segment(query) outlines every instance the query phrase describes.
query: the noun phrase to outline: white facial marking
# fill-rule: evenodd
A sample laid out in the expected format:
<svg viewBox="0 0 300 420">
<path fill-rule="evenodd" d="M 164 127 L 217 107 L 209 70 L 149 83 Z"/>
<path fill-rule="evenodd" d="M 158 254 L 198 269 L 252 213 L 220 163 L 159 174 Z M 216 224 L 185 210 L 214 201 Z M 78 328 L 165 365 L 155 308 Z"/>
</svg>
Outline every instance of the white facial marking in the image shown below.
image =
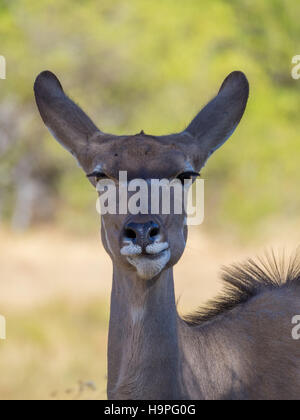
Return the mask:
<svg viewBox="0 0 300 420">
<path fill-rule="evenodd" d="M 94 172 L 101 172 L 102 170 L 102 168 L 101 164 L 99 164 L 94 168 Z"/>
<path fill-rule="evenodd" d="M 190 171 L 195 172 L 195 169 L 190 162 L 187 162 L 185 166 L 185 171 Z"/>
<path fill-rule="evenodd" d="M 102 219 L 102 227 L 104 230 L 106 242 L 109 250 L 112 255 L 114 256 L 114 254 L 111 246 L 110 243 L 107 232 L 105 222 L 103 218 Z"/>
<path fill-rule="evenodd" d="M 127 256 L 131 256 L 138 255 L 142 253 L 142 248 L 138 245 L 136 245 L 131 242 L 129 242 L 128 245 L 123 246 L 120 251 L 122 255 Z"/>
<path fill-rule="evenodd" d="M 158 275 L 165 267 L 169 261 L 171 256 L 170 249 L 166 249 L 157 255 L 157 257 L 153 259 L 149 257 L 140 255 L 141 256 L 129 257 L 127 258 L 128 262 L 133 265 L 136 269 L 139 277 L 145 280 L 149 280 Z"/>
<path fill-rule="evenodd" d="M 134 324 L 136 324 L 142 321 L 144 314 L 144 308 L 140 307 L 135 307 L 131 309 L 131 315 L 133 323 Z"/>
<path fill-rule="evenodd" d="M 168 242 L 154 242 L 154 243 L 147 246 L 146 248 L 146 252 L 149 254 L 157 254 L 163 251 L 168 248 L 169 248 L 169 246 Z"/>
</svg>

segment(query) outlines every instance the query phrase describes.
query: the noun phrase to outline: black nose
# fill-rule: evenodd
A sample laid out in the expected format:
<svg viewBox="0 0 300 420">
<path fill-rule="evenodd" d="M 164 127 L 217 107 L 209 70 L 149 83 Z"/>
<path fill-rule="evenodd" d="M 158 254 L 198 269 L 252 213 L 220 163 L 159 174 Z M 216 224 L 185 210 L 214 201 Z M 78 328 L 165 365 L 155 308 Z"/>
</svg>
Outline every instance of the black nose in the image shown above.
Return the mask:
<svg viewBox="0 0 300 420">
<path fill-rule="evenodd" d="M 148 245 L 154 242 L 160 232 L 160 228 L 158 224 L 152 221 L 144 223 L 136 223 L 132 222 L 127 224 L 124 229 L 124 240 L 129 240 L 135 244 L 140 246 L 144 248 Z"/>
</svg>

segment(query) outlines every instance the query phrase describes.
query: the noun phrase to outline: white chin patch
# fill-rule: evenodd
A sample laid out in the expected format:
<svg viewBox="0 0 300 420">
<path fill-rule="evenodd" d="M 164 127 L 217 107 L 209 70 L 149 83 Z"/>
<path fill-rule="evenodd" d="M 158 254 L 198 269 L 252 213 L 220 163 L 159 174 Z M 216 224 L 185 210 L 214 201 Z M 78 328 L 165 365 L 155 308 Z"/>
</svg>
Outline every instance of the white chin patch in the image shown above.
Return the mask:
<svg viewBox="0 0 300 420">
<path fill-rule="evenodd" d="M 153 257 L 141 256 L 142 255 L 131 257 L 127 257 L 128 262 L 133 265 L 136 269 L 139 277 L 145 280 L 149 280 L 153 278 L 159 274 L 165 267 L 169 261 L 171 256 L 170 249 L 166 249 L 154 258 Z"/>
</svg>

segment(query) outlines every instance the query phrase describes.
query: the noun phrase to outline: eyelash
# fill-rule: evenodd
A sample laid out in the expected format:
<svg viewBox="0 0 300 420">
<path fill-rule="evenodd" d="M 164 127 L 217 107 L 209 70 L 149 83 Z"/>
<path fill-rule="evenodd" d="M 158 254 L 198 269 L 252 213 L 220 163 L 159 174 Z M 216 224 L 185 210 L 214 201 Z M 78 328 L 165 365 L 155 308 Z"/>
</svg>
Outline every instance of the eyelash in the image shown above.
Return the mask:
<svg viewBox="0 0 300 420">
<path fill-rule="evenodd" d="M 178 175 L 177 178 L 178 179 L 184 184 L 184 180 L 190 180 L 196 177 L 200 176 L 200 173 L 192 171 L 186 171 L 188 172 L 184 172 Z"/>
<path fill-rule="evenodd" d="M 102 179 L 107 178 L 106 174 L 101 172 L 100 172 L 95 171 L 87 175 L 88 178 L 92 178 L 92 177 L 96 178 L 96 182 L 97 182 Z"/>
<path fill-rule="evenodd" d="M 196 177 L 200 176 L 200 173 L 192 171 L 186 171 L 188 172 L 184 172 L 178 175 L 177 178 L 178 179 L 184 184 L 184 180 L 190 180 L 194 177 Z M 95 171 L 87 175 L 88 178 L 95 177 L 97 182 L 101 179 L 107 178 L 106 174 L 101 172 L 99 172 Z"/>
</svg>

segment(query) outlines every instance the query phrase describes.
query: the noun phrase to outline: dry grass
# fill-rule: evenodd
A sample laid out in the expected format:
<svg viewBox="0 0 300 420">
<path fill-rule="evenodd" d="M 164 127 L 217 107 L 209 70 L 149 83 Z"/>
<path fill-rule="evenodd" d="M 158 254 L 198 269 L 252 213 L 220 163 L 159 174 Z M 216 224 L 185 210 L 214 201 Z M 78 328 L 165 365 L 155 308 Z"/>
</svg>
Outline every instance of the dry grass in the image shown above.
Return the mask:
<svg viewBox="0 0 300 420">
<path fill-rule="evenodd" d="M 109 300 L 111 281 L 111 265 L 99 242 L 99 237 L 73 237 L 48 230 L 44 230 L 33 233 L 20 235 L 0 231 L 0 265 L 1 269 L 0 288 L 0 313 L 7 317 L 7 341 L 0 341 L 0 399 L 79 399 L 105 398 L 106 368 L 106 353 Z M 184 257 L 177 267 L 175 280 L 177 297 L 180 297 L 179 308 L 182 312 L 191 310 L 217 293 L 221 287 L 218 276 L 220 266 L 260 252 L 264 249 L 256 244 L 242 250 L 227 238 L 209 238 L 204 234 L 195 229 L 191 234 Z M 288 232 L 285 243 L 292 245 Z M 263 240 L 265 246 L 275 241 Z"/>
</svg>

